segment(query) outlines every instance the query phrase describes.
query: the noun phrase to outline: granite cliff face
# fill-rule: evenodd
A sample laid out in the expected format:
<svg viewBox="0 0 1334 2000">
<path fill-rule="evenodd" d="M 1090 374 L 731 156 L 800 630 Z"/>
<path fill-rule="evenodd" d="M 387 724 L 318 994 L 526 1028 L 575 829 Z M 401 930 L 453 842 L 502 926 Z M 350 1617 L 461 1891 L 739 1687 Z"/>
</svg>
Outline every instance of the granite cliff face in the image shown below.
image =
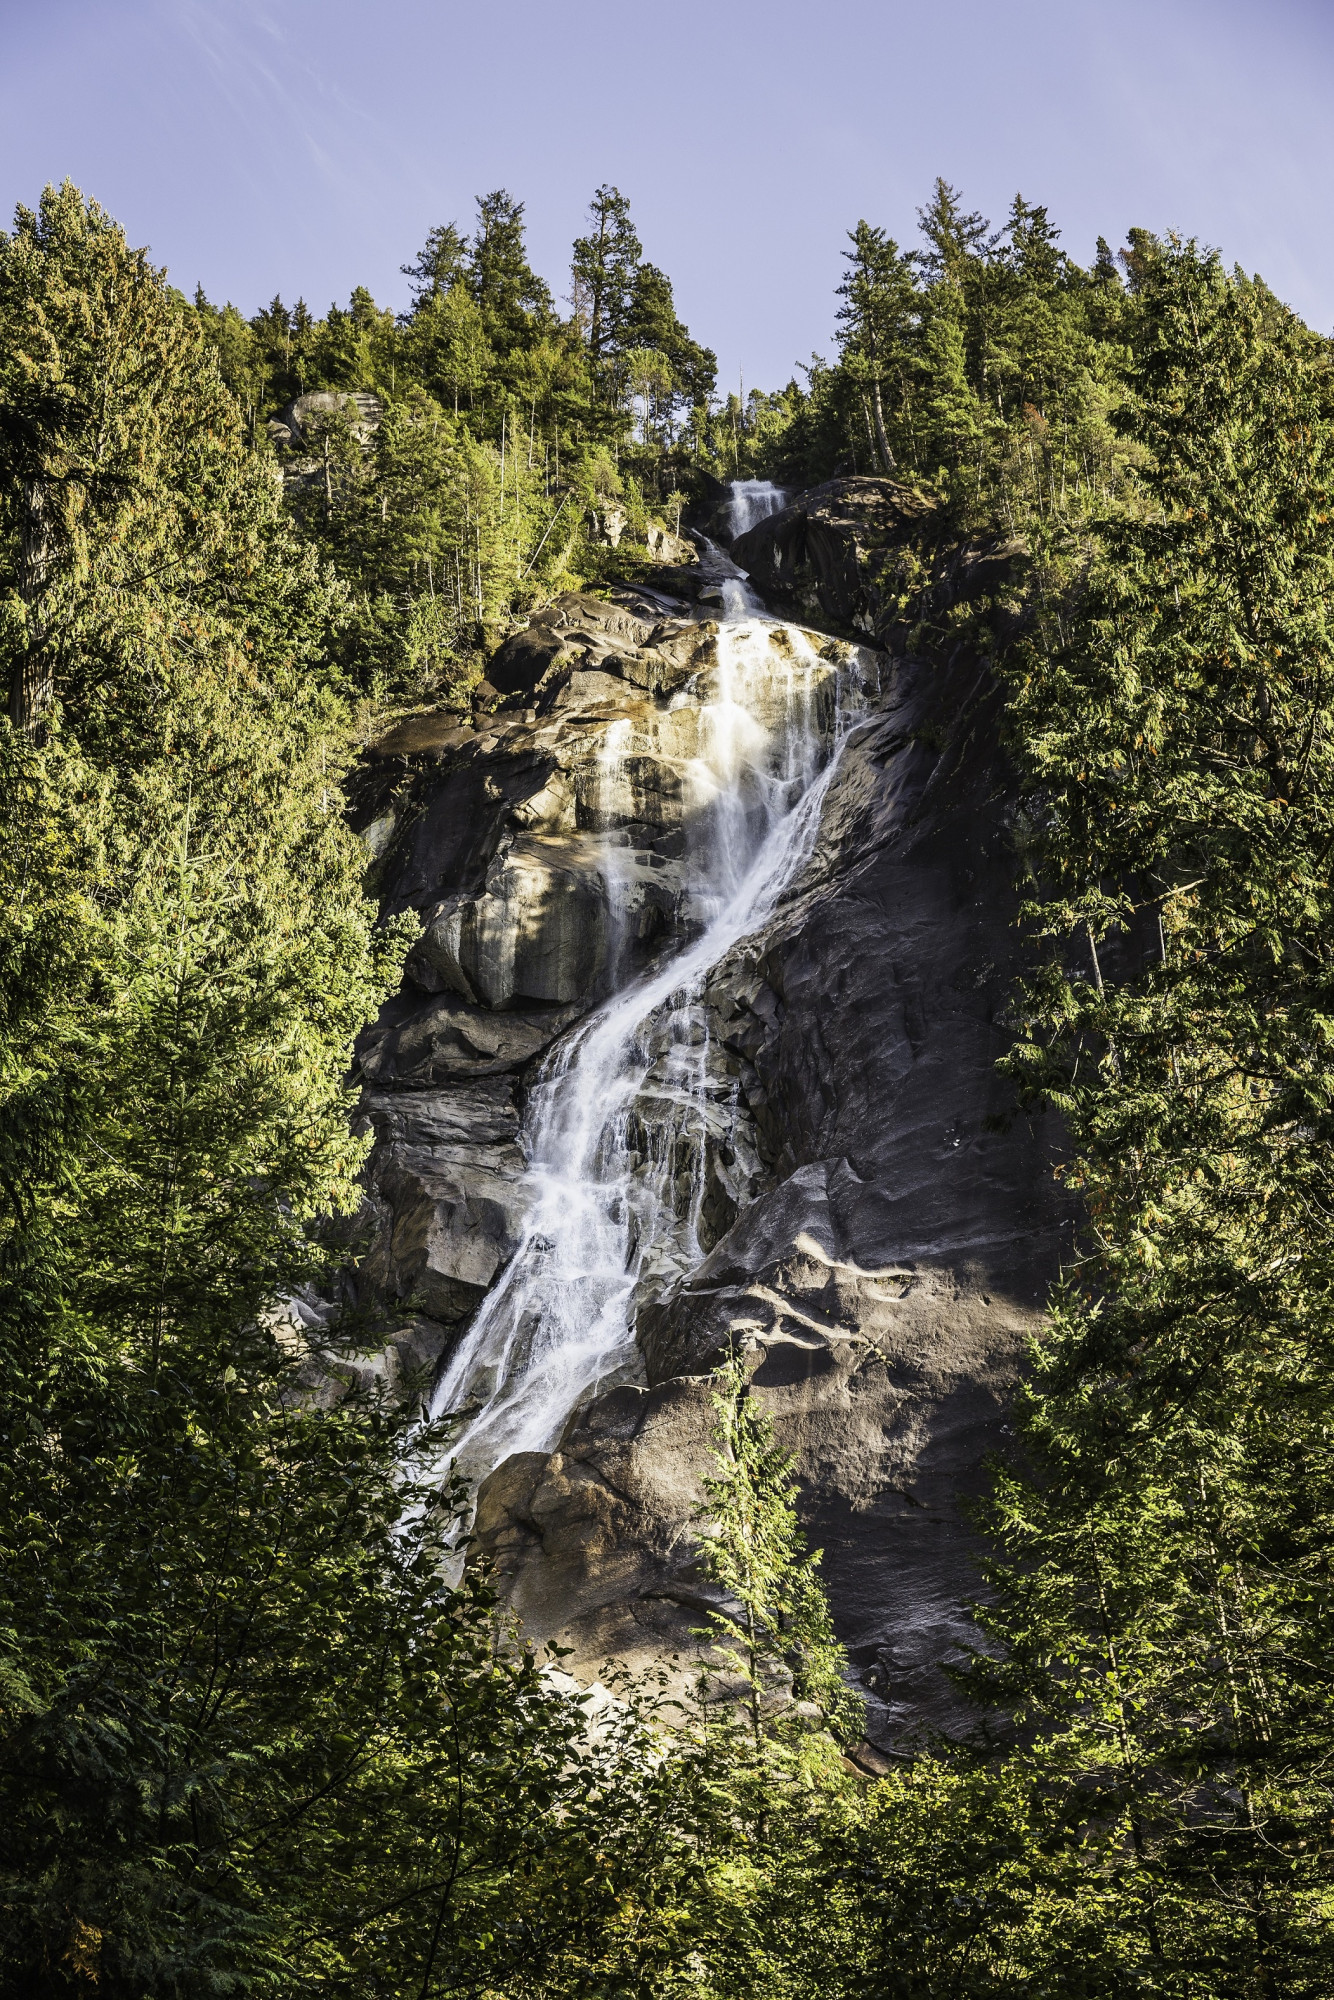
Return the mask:
<svg viewBox="0 0 1334 2000">
<path fill-rule="evenodd" d="M 723 946 L 692 986 L 688 1018 L 664 1002 L 633 1030 L 639 1081 L 617 1128 L 632 1231 L 651 1213 L 663 1246 L 635 1263 L 628 1346 L 580 1393 L 559 1434 L 503 1456 L 480 1484 L 477 1531 L 534 1638 L 559 1637 L 580 1671 L 687 1650 L 701 1599 L 690 1528 L 710 1450 L 709 1369 L 729 1342 L 742 1342 L 802 1478 L 803 1505 L 878 1743 L 951 1708 L 940 1664 L 966 1634 L 974 1551 L 962 1511 L 1003 1431 L 1006 1395 L 1054 1268 L 1059 1230 L 1048 1135 L 1015 1117 L 995 1069 L 1017 949 L 997 692 L 977 659 L 898 656 L 901 600 L 891 582 L 913 509 L 889 481 L 840 481 L 762 519 L 733 549 L 777 610 L 818 629 L 760 625 L 725 560 L 665 571 L 609 602 L 561 599 L 502 649 L 488 671 L 502 706 L 470 727 L 451 717 L 414 717 L 368 750 L 360 817 L 387 905 L 417 909 L 425 927 L 403 987 L 360 1050 L 366 1112 L 378 1139 L 368 1178 L 375 1237 L 365 1277 L 405 1312 L 380 1372 L 439 1369 L 485 1406 L 494 1378 L 458 1365 L 521 1260 L 533 1258 L 533 1176 L 524 1169 L 544 1089 L 621 996 L 715 933 Z M 717 801 L 700 775 L 721 768 L 709 733 L 737 702 L 738 632 L 749 630 L 744 707 L 758 729 L 732 838 L 762 855 L 754 802 L 800 691 L 805 742 L 824 746 L 804 779 L 785 777 L 784 814 L 807 783 L 807 830 L 772 815 L 788 866 L 755 926 L 731 936 L 699 898 L 701 825 L 718 851 Z M 939 559 L 928 587 L 963 596 L 1005 552 L 973 549 Z M 689 1048 L 691 1096 L 685 1120 L 680 1050 Z"/>
</svg>

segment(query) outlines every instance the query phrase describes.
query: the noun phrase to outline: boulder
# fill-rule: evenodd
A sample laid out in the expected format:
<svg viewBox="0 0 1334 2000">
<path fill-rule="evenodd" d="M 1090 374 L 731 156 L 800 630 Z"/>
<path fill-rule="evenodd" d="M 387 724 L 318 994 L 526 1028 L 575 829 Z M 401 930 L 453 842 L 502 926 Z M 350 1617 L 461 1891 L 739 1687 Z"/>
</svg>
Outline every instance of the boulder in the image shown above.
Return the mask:
<svg viewBox="0 0 1334 2000">
<path fill-rule="evenodd" d="M 298 397 L 281 412 L 278 421 L 297 446 L 308 447 L 322 422 L 334 418 L 346 420 L 359 442 L 367 443 L 383 419 L 384 409 L 383 400 L 375 392 L 358 389 L 350 391 L 326 390 L 310 391 Z"/>
<path fill-rule="evenodd" d="M 467 740 L 472 731 L 458 711 L 451 709 L 437 709 L 404 718 L 367 744 L 365 755 L 376 762 L 423 757 L 437 761 L 447 752 Z"/>
<path fill-rule="evenodd" d="M 488 678 L 503 696 L 532 695 L 562 651 L 573 656 L 617 640 L 632 650 L 645 644 L 652 625 L 622 603 L 600 600 L 581 593 L 566 593 L 534 615 L 526 628 L 506 639 L 488 665 Z"/>
<path fill-rule="evenodd" d="M 590 512 L 589 520 L 595 537 L 613 547 L 618 547 L 629 520 L 622 508 L 612 503 Z"/>
<path fill-rule="evenodd" d="M 513 1076 L 492 1073 L 456 1082 L 448 1092 L 367 1092 L 362 1104 L 377 1138 L 369 1176 L 371 1190 L 384 1209 L 386 1224 L 366 1263 L 366 1275 L 386 1300 L 402 1301 L 445 1326 L 457 1326 L 473 1312 L 517 1240 L 523 1219 L 517 1192 L 524 1165 L 518 1145 L 519 1116 Z"/>
<path fill-rule="evenodd" d="M 527 836 L 508 843 L 491 864 L 483 896 L 448 905 L 433 921 L 417 951 L 417 960 L 437 970 L 446 987 L 493 1010 L 527 1002 L 569 1005 L 605 983 L 611 939 L 609 900 L 599 852 L 577 837 Z"/>
<path fill-rule="evenodd" d="M 376 1087 L 417 1090 L 472 1077 L 522 1072 L 552 1043 L 579 1010 L 556 1008 L 500 1013 L 448 993 L 424 999 L 410 992 L 386 1009 L 357 1046 L 361 1075 Z"/>
</svg>

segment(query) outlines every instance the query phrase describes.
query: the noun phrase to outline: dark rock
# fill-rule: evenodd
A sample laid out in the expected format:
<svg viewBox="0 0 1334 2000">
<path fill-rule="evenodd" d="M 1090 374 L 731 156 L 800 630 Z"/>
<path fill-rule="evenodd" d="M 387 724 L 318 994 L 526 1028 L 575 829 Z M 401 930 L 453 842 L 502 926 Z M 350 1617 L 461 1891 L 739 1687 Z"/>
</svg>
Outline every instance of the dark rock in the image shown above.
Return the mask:
<svg viewBox="0 0 1334 2000">
<path fill-rule="evenodd" d="M 375 761 L 423 757 L 435 760 L 468 739 L 472 731 L 458 711 L 443 708 L 406 718 L 366 745 L 366 756 Z"/>
<path fill-rule="evenodd" d="M 692 533 L 705 536 L 715 543 L 729 544 L 732 536 L 732 490 L 730 485 L 699 469 L 695 476 L 700 497 L 685 516 L 688 528 Z"/>
<path fill-rule="evenodd" d="M 570 1009 L 499 1013 L 447 994 L 416 1003 L 380 1022 L 362 1038 L 357 1051 L 361 1076 L 379 1088 L 419 1089 L 454 1080 L 523 1070 L 570 1024 Z"/>
<path fill-rule="evenodd" d="M 731 554 L 766 600 L 797 615 L 829 621 L 837 628 L 862 634 L 895 653 L 909 643 L 914 628 L 960 602 L 1006 592 L 1021 545 L 1005 540 L 961 541 L 949 537 L 934 502 L 910 488 L 884 478 L 854 477 L 833 480 L 802 494 L 732 543 Z"/>
<path fill-rule="evenodd" d="M 976 1636 L 963 1607 L 977 1588 L 977 1545 L 965 1512 L 1003 1435 L 1005 1402 L 1055 1267 L 1062 1215 L 1051 1173 L 1053 1135 L 1016 1117 L 994 1062 L 1006 1044 L 1005 1005 L 1018 958 L 996 690 L 982 669 L 897 663 L 883 709 L 854 737 L 826 806 L 823 839 L 799 893 L 775 924 L 716 971 L 711 986 L 722 1039 L 745 1054 L 743 1092 L 774 1185 L 745 1208 L 685 1285 L 641 1314 L 640 1337 L 650 1388 L 638 1398 L 623 1389 L 579 1414 L 550 1465 L 527 1465 L 520 1523 L 502 1526 L 501 1486 L 479 1516 L 480 1542 L 504 1564 L 534 1636 L 572 1645 L 581 1671 L 606 1647 L 642 1660 L 689 1644 L 694 1573 L 688 1527 L 709 1445 L 703 1374 L 737 1341 L 753 1356 L 754 1380 L 801 1472 L 804 1519 L 824 1559 L 840 1634 L 868 1663 L 869 1730 L 885 1744 L 924 1721 L 949 1724 L 958 1700 L 939 1666 Z M 662 1396 L 673 1413 L 669 1465 L 657 1463 L 651 1413 Z"/>
<path fill-rule="evenodd" d="M 524 1163 L 517 1144 L 519 1117 L 513 1077 L 494 1073 L 457 1083 L 447 1092 L 367 1093 L 364 1103 L 378 1140 L 369 1175 L 371 1192 L 384 1206 L 387 1224 L 365 1264 L 367 1278 L 387 1298 L 410 1303 L 430 1318 L 455 1327 L 474 1310 L 516 1242 L 522 1219 L 515 1198 Z"/>
<path fill-rule="evenodd" d="M 868 1737 L 879 1752 L 924 1720 L 951 1722 L 956 1697 L 939 1667 L 974 1636 L 964 1607 L 979 1585 L 966 1505 L 1004 1433 L 1006 1399 L 1041 1309 L 1064 1223 L 1051 1173 L 1053 1134 L 1018 1117 L 996 1069 L 1018 953 L 999 694 L 985 666 L 957 647 L 951 659 L 897 658 L 885 664 L 827 795 L 815 854 L 767 927 L 712 970 L 709 1053 L 736 1111 L 709 1139 L 700 1264 L 679 1281 L 668 1272 L 638 1321 L 644 1384 L 612 1388 L 572 1416 L 556 1452 L 511 1458 L 480 1489 L 477 1528 L 534 1640 L 560 1639 L 582 1673 L 611 1653 L 636 1664 L 692 1650 L 691 1629 L 710 1600 L 692 1555 L 713 1424 L 707 1372 L 730 1345 L 741 1345 L 802 1478 L 802 1508 L 868 1703 Z M 377 1142 L 367 1181 L 375 1232 L 365 1281 L 454 1339 L 512 1251 L 519 1232 L 520 1106 L 544 1052 L 597 999 L 681 933 L 678 904 L 689 795 L 717 629 L 657 599 L 660 571 L 626 601 L 563 597 L 504 646 L 488 671 L 511 705 L 466 731 L 440 718 L 411 718 L 368 753 L 360 813 L 389 909 L 415 909 L 425 927 L 404 988 L 359 1050 Z M 840 480 L 801 498 L 751 531 L 737 557 L 782 606 L 808 605 L 843 630 L 900 631 L 899 562 L 943 602 L 1004 587 L 1009 553 L 938 545 L 930 504 L 885 480 Z M 719 587 L 726 570 L 713 558 L 687 572 L 691 591 Z"/>
<path fill-rule="evenodd" d="M 561 654 L 565 643 L 564 634 L 549 624 L 535 621 L 528 629 L 512 636 L 493 657 L 488 668 L 489 679 L 502 695 L 530 694 L 535 690 L 553 661 Z"/>
<path fill-rule="evenodd" d="M 710 1464 L 711 1402 L 708 1382 L 676 1379 L 652 1391 L 623 1386 L 600 1398 L 572 1425 L 557 1453 L 516 1455 L 483 1482 L 478 1496 L 477 1539 L 510 1580 L 511 1600 L 531 1634 L 562 1633 L 580 1668 L 613 1656 L 638 1662 L 690 1646 L 689 1629 L 716 1597 L 689 1561 L 689 1526 Z"/>
</svg>

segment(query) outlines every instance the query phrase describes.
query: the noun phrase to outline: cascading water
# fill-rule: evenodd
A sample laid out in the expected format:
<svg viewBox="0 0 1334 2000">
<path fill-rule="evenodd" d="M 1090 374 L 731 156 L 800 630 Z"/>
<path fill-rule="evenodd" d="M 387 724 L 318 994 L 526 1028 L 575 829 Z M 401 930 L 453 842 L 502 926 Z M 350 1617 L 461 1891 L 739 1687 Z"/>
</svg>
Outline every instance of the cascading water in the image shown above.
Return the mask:
<svg viewBox="0 0 1334 2000">
<path fill-rule="evenodd" d="M 599 1388 L 638 1373 L 633 1324 L 640 1299 L 659 1295 L 703 1257 L 699 1228 L 711 1149 L 728 1140 L 735 1102 L 722 1065 L 710 1064 L 707 974 L 740 940 L 762 926 L 811 853 L 846 716 L 837 672 L 798 629 L 752 615 L 748 605 L 718 628 L 718 665 L 700 712 L 696 754 L 686 766 L 687 879 L 680 916 L 696 936 L 670 959 L 609 1000 L 554 1050 L 529 1102 L 525 1134 L 527 1219 L 521 1241 L 438 1384 L 433 1409 L 459 1416 L 452 1451 L 460 1469 L 476 1479 L 516 1452 L 551 1449 L 572 1412 Z M 633 726 L 615 723 L 599 759 L 598 792 L 610 800 L 616 792 L 616 763 L 634 754 Z M 615 902 L 616 856 L 609 841 L 607 886 Z"/>
<path fill-rule="evenodd" d="M 731 536 L 735 539 L 783 507 L 786 496 L 784 490 L 765 480 L 752 479 L 732 482 L 729 511 Z"/>
</svg>

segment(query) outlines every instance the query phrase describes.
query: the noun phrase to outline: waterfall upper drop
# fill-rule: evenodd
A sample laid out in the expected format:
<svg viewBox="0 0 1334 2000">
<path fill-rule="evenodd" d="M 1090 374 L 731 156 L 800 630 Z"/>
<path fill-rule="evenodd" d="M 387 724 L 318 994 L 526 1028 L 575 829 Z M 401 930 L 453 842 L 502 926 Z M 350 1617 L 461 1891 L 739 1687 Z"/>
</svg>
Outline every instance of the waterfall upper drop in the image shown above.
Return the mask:
<svg viewBox="0 0 1334 2000">
<path fill-rule="evenodd" d="M 630 982 L 554 1046 L 531 1093 L 525 1119 L 522 1236 L 438 1382 L 433 1408 L 460 1416 L 452 1450 L 462 1470 L 479 1478 L 516 1452 L 551 1450 L 572 1413 L 600 1388 L 641 1374 L 634 1336 L 638 1306 L 671 1290 L 706 1254 L 704 1200 L 711 1177 L 745 1178 L 735 1158 L 735 1085 L 711 1049 L 705 990 L 709 973 L 747 935 L 763 926 L 810 856 L 847 716 L 847 674 L 798 630 L 747 611 L 718 627 L 715 664 L 655 716 L 612 725 L 601 753 L 598 786 L 609 801 L 635 760 L 686 730 L 688 754 L 680 760 L 684 835 L 674 952 Z M 608 828 L 604 873 L 613 907 L 624 854 Z"/>
<path fill-rule="evenodd" d="M 737 539 L 770 515 L 781 510 L 787 499 L 786 491 L 767 480 L 752 479 L 732 482 L 729 509 L 730 532 L 733 539 Z"/>
</svg>

